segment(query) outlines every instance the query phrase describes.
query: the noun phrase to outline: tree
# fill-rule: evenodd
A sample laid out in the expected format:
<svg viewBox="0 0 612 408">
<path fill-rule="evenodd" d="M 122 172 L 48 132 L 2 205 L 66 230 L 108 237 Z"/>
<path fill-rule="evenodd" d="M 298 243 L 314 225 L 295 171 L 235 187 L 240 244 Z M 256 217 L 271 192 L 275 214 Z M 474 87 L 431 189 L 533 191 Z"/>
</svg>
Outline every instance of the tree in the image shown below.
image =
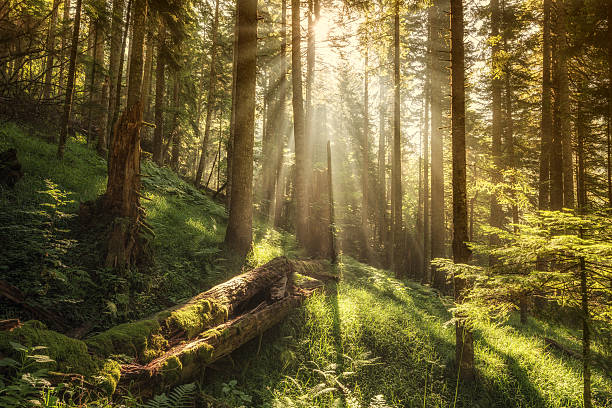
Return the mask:
<svg viewBox="0 0 612 408">
<path fill-rule="evenodd" d="M 401 85 L 400 68 L 400 20 L 399 16 L 400 4 L 400 0 L 395 0 L 394 13 L 394 122 L 392 164 L 392 183 L 391 187 L 393 224 L 392 225 L 392 249 L 392 269 L 397 277 L 401 277 L 400 262 L 402 256 L 400 247 L 403 235 L 402 214 L 401 167 L 401 120 L 400 116 L 401 102 L 400 89 Z"/>
<path fill-rule="evenodd" d="M 463 0 L 451 0 L 451 84 L 452 158 L 453 212 L 453 260 L 455 264 L 467 264 L 471 257 L 471 252 L 467 245 L 469 238 L 467 224 L 466 169 L 465 118 L 465 76 L 463 31 L 464 27 L 463 14 Z M 459 367 L 461 378 L 469 381 L 474 378 L 474 354 L 472 333 L 460 319 L 456 324 L 456 361 Z M 454 275 L 454 294 L 455 302 L 462 303 L 467 284 L 465 279 Z"/>
<path fill-rule="evenodd" d="M 52 80 L 53 69 L 55 50 L 55 44 L 56 32 L 55 32 L 60 2 L 60 0 L 54 0 L 53 2 L 51 15 L 48 32 L 46 47 L 47 56 L 45 66 L 45 79 L 43 91 L 43 99 L 49 99 L 51 94 Z"/>
<path fill-rule="evenodd" d="M 205 167 L 205 163 L 208 145 L 209 136 L 212 122 L 212 114 L 215 101 L 216 77 L 216 68 L 217 42 L 219 19 L 219 0 L 216 0 L 215 5 L 215 12 L 211 35 L 212 39 L 211 50 L 210 52 L 211 58 L 209 73 L 209 84 L 207 96 L 206 118 L 204 135 L 201 148 L 201 155 L 195 179 L 195 184 L 200 185 L 202 177 Z"/>
<path fill-rule="evenodd" d="M 166 58 L 165 42 L 166 34 L 166 28 L 162 22 L 158 29 L 157 48 L 156 71 L 155 104 L 155 128 L 153 138 L 153 161 L 162 166 L 163 158 L 163 145 L 164 123 L 164 107 L 166 84 L 165 76 Z"/>
<path fill-rule="evenodd" d="M 301 45 L 300 22 L 300 0 L 291 0 L 292 14 L 292 67 L 293 105 L 294 127 L 295 155 L 295 190 L 296 212 L 296 233 L 298 241 L 303 247 L 307 245 L 308 216 L 307 171 L 307 154 L 305 124 L 305 117 L 303 100 L 302 77 Z"/>
<path fill-rule="evenodd" d="M 542 210 L 549 208 L 550 200 L 550 160 L 551 139 L 552 123 L 551 100 L 551 48 L 550 15 L 550 0 L 543 0 L 543 31 L 542 54 L 542 91 L 541 114 L 541 127 L 540 158 L 538 207 Z"/>
<path fill-rule="evenodd" d="M 76 5 L 73 31 L 69 65 L 63 114 L 60 126 L 60 134 L 57 154 L 59 159 L 63 159 L 68 131 L 70 124 L 70 116 L 72 108 L 74 85 L 75 81 L 76 61 L 81 18 L 82 0 L 77 0 Z"/>
<path fill-rule="evenodd" d="M 245 256 L 251 247 L 252 237 L 252 201 L 253 155 L 255 100 L 257 48 L 257 0 L 241 0 L 237 2 L 238 26 L 238 34 L 236 46 L 237 65 L 236 78 L 236 100 L 235 129 L 232 158 L 232 170 L 231 199 L 228 225 L 225 238 L 225 244 L 240 256 Z"/>
<path fill-rule="evenodd" d="M 121 87 L 121 72 L 119 68 L 121 58 L 124 53 L 124 46 L 122 45 L 123 17 L 125 0 L 113 0 L 112 6 L 111 19 L 110 53 L 109 60 L 109 90 L 108 113 L 108 117 L 107 121 L 109 130 L 109 137 L 112 133 L 115 122 L 115 112 L 117 108 L 118 95 Z"/>
</svg>

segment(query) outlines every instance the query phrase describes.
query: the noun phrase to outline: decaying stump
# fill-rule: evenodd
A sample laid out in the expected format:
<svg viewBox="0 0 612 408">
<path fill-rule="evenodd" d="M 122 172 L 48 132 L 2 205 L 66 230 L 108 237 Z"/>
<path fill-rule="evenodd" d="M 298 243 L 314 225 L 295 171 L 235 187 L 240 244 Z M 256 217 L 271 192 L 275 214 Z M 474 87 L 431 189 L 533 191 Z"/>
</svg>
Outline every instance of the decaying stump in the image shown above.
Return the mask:
<svg viewBox="0 0 612 408">
<path fill-rule="evenodd" d="M 23 176 L 22 168 L 20 162 L 18 161 L 16 149 L 12 148 L 0 153 L 0 185 L 4 185 L 13 188 L 15 185 Z"/>
</svg>

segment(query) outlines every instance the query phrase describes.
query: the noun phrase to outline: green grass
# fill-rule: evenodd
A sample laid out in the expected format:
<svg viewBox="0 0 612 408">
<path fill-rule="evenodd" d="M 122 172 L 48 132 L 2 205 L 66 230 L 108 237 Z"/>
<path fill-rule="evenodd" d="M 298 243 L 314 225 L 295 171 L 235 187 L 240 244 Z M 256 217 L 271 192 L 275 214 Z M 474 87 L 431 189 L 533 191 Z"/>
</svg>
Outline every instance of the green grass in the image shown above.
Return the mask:
<svg viewBox="0 0 612 408">
<path fill-rule="evenodd" d="M 455 402 L 454 328 L 449 323 L 451 302 L 426 287 L 393 279 L 387 272 L 363 265 L 347 257 L 337 270 L 344 277 L 340 283 L 327 286 L 325 294 L 317 294 L 279 326 L 238 350 L 228 359 L 205 371 L 204 391 L 234 406 L 261 407 L 540 407 L 581 407 L 582 380 L 580 362 L 545 347 L 543 337 L 550 337 L 579 352 L 581 333 L 531 318 L 524 328 L 513 318 L 506 324 L 479 323 L 474 336 L 478 381 L 472 385 L 460 384 Z M 277 256 L 300 257 L 294 237 L 256 220 L 254 224 L 254 244 L 245 264 L 223 249 L 226 216 L 224 208 L 171 173 L 150 163 L 143 163 L 144 206 L 156 236 L 151 243 L 155 262 L 146 270 L 134 270 L 122 275 L 98 267 L 101 253 L 94 234 L 80 229 L 75 214 L 81 201 L 92 200 L 105 191 L 106 163 L 80 141 L 69 141 L 64 162 L 55 159 L 56 146 L 26 133 L 22 128 L 10 123 L 0 126 L 0 150 L 16 146 L 26 176 L 14 190 L 0 190 L 0 277 L 20 287 L 32 301 L 64 316 L 73 327 L 94 318 L 98 329 L 143 316 L 172 305 L 239 273 L 242 269 L 258 266 Z M 593 374 L 594 399 L 597 407 L 612 407 L 612 379 L 598 365 Z M 14 317 L 18 311 L 1 302 L 0 317 Z M 603 346 L 596 342 L 593 350 L 603 355 Z"/>
<path fill-rule="evenodd" d="M 232 379 L 237 380 L 237 388 L 253 398 L 252 407 L 333 407 L 338 406 L 367 407 L 581 407 L 582 387 L 581 362 L 555 353 L 545 348 L 542 335 L 560 339 L 579 350 L 579 340 L 567 336 L 567 330 L 531 319 L 526 329 L 516 325 L 513 319 L 508 325 L 479 324 L 475 333 L 475 347 L 478 381 L 472 385 L 460 384 L 455 404 L 456 370 L 454 363 L 454 326 L 450 325 L 449 301 L 438 297 L 434 291 L 414 283 L 396 281 L 385 271 L 366 266 L 346 257 L 339 267 L 344 277 L 339 284 L 328 287 L 326 294 L 317 295 L 307 301 L 305 306 L 276 329 L 264 336 L 258 353 L 259 341 L 254 341 L 233 355 L 235 367 L 219 378 L 217 371 L 213 372 L 215 379 L 205 390 L 219 398 L 230 398 L 223 393 L 223 384 Z M 612 381 L 599 367 L 593 374 L 594 399 L 598 407 L 612 406 Z"/>
</svg>

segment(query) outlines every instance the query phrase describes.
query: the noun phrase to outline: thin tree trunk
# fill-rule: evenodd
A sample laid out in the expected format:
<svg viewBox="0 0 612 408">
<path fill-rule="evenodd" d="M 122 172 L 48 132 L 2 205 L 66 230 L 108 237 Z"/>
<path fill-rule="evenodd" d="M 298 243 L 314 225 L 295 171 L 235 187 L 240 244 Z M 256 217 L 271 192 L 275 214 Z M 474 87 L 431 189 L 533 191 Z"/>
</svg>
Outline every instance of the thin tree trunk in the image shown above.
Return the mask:
<svg viewBox="0 0 612 408">
<path fill-rule="evenodd" d="M 569 49 L 567 41 L 567 19 L 565 2 L 568 0 L 557 0 L 557 16 L 559 48 L 558 62 L 559 74 L 559 100 L 560 120 L 561 138 L 563 154 L 563 203 L 565 208 L 574 208 L 575 203 L 574 192 L 573 149 L 570 128 L 570 104 L 569 95 L 568 58 Z"/>
<path fill-rule="evenodd" d="M 490 215 L 489 224 L 493 227 L 498 228 L 502 228 L 504 224 L 504 217 L 502 209 L 497 197 L 499 193 L 497 189 L 502 181 L 501 173 L 502 169 L 502 84 L 501 75 L 495 68 L 499 62 L 501 48 L 500 41 L 496 40 L 492 48 L 491 75 L 492 73 L 492 134 L 491 153 L 493 161 L 492 175 L 491 180 L 493 188 L 490 200 Z M 491 0 L 491 36 L 496 39 L 499 35 L 501 20 L 501 16 L 499 4 L 499 0 Z M 499 240 L 497 234 L 492 234 L 490 237 L 491 244 L 496 244 Z M 490 257 L 489 262 L 491 263 L 495 262 L 494 257 Z"/>
<path fill-rule="evenodd" d="M 369 195 L 368 174 L 370 165 L 369 160 L 369 87 L 369 74 L 368 72 L 369 58 L 368 50 L 366 50 L 364 69 L 364 116 L 362 148 L 362 169 L 361 173 L 362 189 L 361 218 L 361 226 L 363 239 L 364 253 L 368 262 L 371 262 L 370 239 L 370 230 L 368 221 L 369 207 Z"/>
<path fill-rule="evenodd" d="M 173 87 L 173 99 L 174 111 L 172 127 L 172 152 L 170 166 L 173 171 L 178 174 L 179 170 L 180 149 L 181 143 L 181 132 L 179 128 L 180 95 L 180 71 L 176 70 Z"/>
<path fill-rule="evenodd" d="M 432 279 L 430 266 L 429 249 L 430 243 L 429 230 L 430 226 L 429 209 L 429 130 L 430 123 L 429 112 L 431 101 L 430 85 L 431 86 L 430 74 L 432 67 L 431 43 L 432 39 L 432 21 L 433 7 L 430 7 L 428 11 L 429 28 L 428 31 L 428 52 L 426 66 L 426 73 L 424 89 L 424 113 L 422 154 L 423 158 L 423 226 L 422 245 L 423 251 L 422 274 L 424 283 L 432 284 Z"/>
<path fill-rule="evenodd" d="M 162 22 L 159 28 L 157 50 L 156 73 L 155 104 L 155 126 L 153 140 L 153 161 L 161 166 L 163 159 L 162 155 L 163 145 L 164 123 L 164 105 L 166 85 L 165 74 L 165 65 L 166 65 L 164 48 L 165 48 L 166 29 Z"/>
<path fill-rule="evenodd" d="M 382 72 L 379 77 L 379 92 L 380 96 L 379 115 L 379 128 L 378 153 L 378 176 L 379 196 L 377 201 L 379 206 L 378 211 L 378 230 L 379 240 L 384 249 L 387 236 L 387 203 L 386 174 L 386 128 L 387 98 L 386 93 L 387 89 Z"/>
<path fill-rule="evenodd" d="M 274 201 L 274 224 L 277 228 L 280 224 L 284 198 L 284 181 L 283 168 L 284 148 L 286 141 L 286 130 L 287 126 L 286 111 L 286 105 L 288 85 L 287 76 L 287 62 L 286 58 L 287 52 L 287 34 L 286 30 L 287 16 L 287 0 L 281 0 L 281 35 L 280 58 L 280 68 L 281 66 L 279 97 L 279 126 L 281 131 L 276 133 L 278 138 L 276 145 L 277 148 Z"/>
<path fill-rule="evenodd" d="M 66 51 L 68 47 L 69 38 L 70 32 L 70 10 L 71 0 L 64 0 L 63 9 L 62 29 L 61 42 L 61 51 L 60 55 L 61 61 L 59 75 L 59 85 L 61 89 L 64 83 L 65 62 L 66 58 Z"/>
<path fill-rule="evenodd" d="M 232 169 L 231 200 L 228 225 L 225 238 L 225 244 L 236 252 L 238 256 L 245 256 L 251 247 L 252 237 L 252 200 L 253 156 L 256 77 L 257 47 L 257 0 L 239 0 L 238 5 L 238 36 L 237 47 L 236 108 L 234 144 L 232 158 L 233 162 Z"/>
<path fill-rule="evenodd" d="M 291 0 L 292 10 L 292 74 L 293 96 L 294 130 L 295 154 L 295 179 L 296 219 L 296 233 L 298 242 L 304 247 L 307 245 L 308 213 L 307 180 L 307 161 L 306 157 L 307 151 L 305 129 L 305 119 L 302 84 L 301 38 L 300 27 L 300 0 Z"/>
<path fill-rule="evenodd" d="M 122 43 L 122 37 L 123 19 L 125 0 L 113 0 L 111 19 L 110 53 L 109 60 L 109 93 L 108 116 L 107 122 L 109 130 L 108 133 L 109 139 L 112 134 L 115 121 L 115 113 L 117 105 L 117 96 L 120 92 L 121 84 L 121 72 L 119 67 L 122 53 L 123 55 L 125 46 Z"/>
<path fill-rule="evenodd" d="M 432 49 L 431 94 L 431 233 L 430 237 L 431 259 L 446 257 L 445 243 L 446 239 L 445 216 L 444 166 L 444 134 L 442 130 L 443 102 L 442 83 L 448 83 L 448 77 L 445 60 L 447 60 L 447 50 L 444 39 L 449 27 L 443 22 L 448 21 L 441 4 L 449 4 L 444 0 L 436 0 L 433 5 L 434 11 L 434 26 L 432 30 Z M 441 271 L 431 266 L 432 280 L 435 287 L 442 290 L 446 285 L 446 279 Z"/>
<path fill-rule="evenodd" d="M 607 176 L 608 198 L 608 206 L 612 209 L 612 85 L 609 88 L 608 103 L 609 114 L 608 119 L 607 146 Z M 608 41 L 608 75 L 609 83 L 612 84 L 612 4 L 609 0 L 608 5 L 608 27 L 607 31 Z"/>
<path fill-rule="evenodd" d="M 334 204 L 333 191 L 332 163 L 331 152 L 331 143 L 328 139 L 327 144 L 327 162 L 328 184 L 329 212 L 329 222 L 330 244 L 330 259 L 332 264 L 336 264 L 337 258 L 335 244 L 335 235 L 336 237 L 335 226 Z"/>
<path fill-rule="evenodd" d="M 401 82 L 400 73 L 400 21 L 399 16 L 400 0 L 395 0 L 394 19 L 394 120 L 392 182 L 392 208 L 393 218 L 392 269 L 397 277 L 402 277 L 402 273 L 400 269 L 401 260 L 404 254 L 401 254 L 401 247 L 403 227 L 402 224 L 402 203 L 401 180 L 401 147 L 400 110 L 401 106 L 400 91 Z"/>
<path fill-rule="evenodd" d="M 238 6 L 239 0 L 236 0 L 234 33 L 233 48 L 233 60 L 232 83 L 232 106 L 230 122 L 230 132 L 227 145 L 227 171 L 228 175 L 226 191 L 226 206 L 229 211 L 231 200 L 231 194 L 232 190 L 231 186 L 233 178 L 232 176 L 233 172 L 233 152 L 235 133 L 236 111 L 236 104 L 237 100 L 236 96 L 237 88 L 237 53 L 238 29 L 239 13 L 240 8 Z"/>
<path fill-rule="evenodd" d="M 216 0 L 214 21 L 212 28 L 212 42 L 210 54 L 211 54 L 211 62 L 209 72 L 209 85 L 207 97 L 206 118 L 204 136 L 201 149 L 201 155 L 195 179 L 195 185 L 199 187 L 205 167 L 205 163 L 212 120 L 212 116 L 215 100 L 216 78 L 216 66 L 217 44 L 219 17 L 219 0 Z"/>
<path fill-rule="evenodd" d="M 47 56 L 45 66 L 45 76 L 43 92 L 43 99 L 46 100 L 50 98 L 52 85 L 53 63 L 55 52 L 56 25 L 60 0 L 54 0 L 53 3 L 48 32 L 46 47 Z"/>
<path fill-rule="evenodd" d="M 466 172 L 465 117 L 465 91 L 464 38 L 463 0 L 451 0 L 451 96 L 452 144 L 453 166 L 452 173 L 453 195 L 453 259 L 456 264 L 467 264 L 471 257 L 471 252 L 467 245 L 469 239 L 467 225 Z M 467 381 L 474 380 L 474 354 L 472 332 L 459 320 L 456 324 L 456 361 L 459 368 L 459 377 Z M 455 276 L 453 280 L 455 302 L 462 303 L 467 285 L 466 280 Z"/>
<path fill-rule="evenodd" d="M 550 20 L 550 0 L 543 0 L 543 41 L 542 52 L 543 58 L 542 69 L 542 101 L 541 124 L 540 163 L 538 206 L 540 210 L 547 210 L 550 206 L 550 154 L 552 135 L 551 87 L 551 43 Z"/>
<path fill-rule="evenodd" d="M 550 210 L 559 210 L 563 208 L 563 159 L 562 142 L 560 126 L 559 93 L 559 64 L 557 63 L 558 55 L 558 41 L 556 41 L 552 50 L 553 70 L 553 78 L 554 96 L 553 111 L 552 136 L 550 152 Z"/>
<path fill-rule="evenodd" d="M 82 0 L 77 0 L 75 14 L 73 31 L 71 49 L 69 66 L 66 90 L 66 95 L 64 105 L 64 110 L 60 130 L 59 142 L 57 155 L 59 159 L 63 159 L 68 131 L 68 127 L 70 126 L 70 117 L 72 106 L 76 67 L 76 61 L 81 18 Z"/>
</svg>

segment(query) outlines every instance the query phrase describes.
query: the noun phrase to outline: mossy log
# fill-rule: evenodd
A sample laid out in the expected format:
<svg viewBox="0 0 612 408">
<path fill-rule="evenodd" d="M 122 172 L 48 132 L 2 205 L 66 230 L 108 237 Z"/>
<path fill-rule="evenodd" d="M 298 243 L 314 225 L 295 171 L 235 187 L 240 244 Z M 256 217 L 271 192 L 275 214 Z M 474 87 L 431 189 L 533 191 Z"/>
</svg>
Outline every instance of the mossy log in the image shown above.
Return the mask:
<svg viewBox="0 0 612 408">
<path fill-rule="evenodd" d="M 283 258 L 276 258 L 265 265 L 238 276 L 194 297 L 185 303 L 161 312 L 150 318 L 120 325 L 82 341 L 73 339 L 51 331 L 39 324 L 27 323 L 11 332 L 0 332 L 0 357 L 12 353 L 8 341 L 17 341 L 29 346 L 40 345 L 49 347 L 50 354 L 58 361 L 57 371 L 69 372 L 103 379 L 102 390 L 112 395 L 118 382 L 137 385 L 144 393 L 191 380 L 203 372 L 205 366 L 221 358 L 280 322 L 316 289 L 322 287 L 322 282 L 306 276 L 329 276 L 329 263 L 312 261 L 296 261 Z M 134 361 L 120 366 L 110 358 L 118 354 L 130 356 Z M 73 344 L 70 352 L 54 350 L 64 344 Z M 76 362 L 88 362 L 83 369 Z M 72 355 L 74 350 L 80 351 Z"/>
</svg>

